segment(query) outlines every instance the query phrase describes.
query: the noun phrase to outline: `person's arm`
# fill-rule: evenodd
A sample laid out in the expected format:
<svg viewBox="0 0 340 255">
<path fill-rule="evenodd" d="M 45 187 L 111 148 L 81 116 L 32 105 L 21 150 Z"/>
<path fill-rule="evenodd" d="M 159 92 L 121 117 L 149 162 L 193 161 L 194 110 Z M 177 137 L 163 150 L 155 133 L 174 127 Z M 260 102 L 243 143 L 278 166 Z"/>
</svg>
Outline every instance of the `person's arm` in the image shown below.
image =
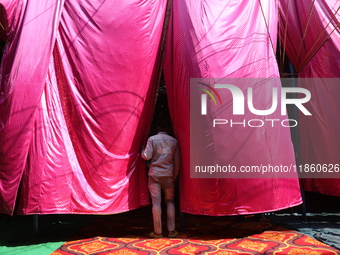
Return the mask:
<svg viewBox="0 0 340 255">
<path fill-rule="evenodd" d="M 147 160 L 151 159 L 153 152 L 152 140 L 149 138 L 147 142 L 146 148 L 143 151 L 142 149 L 141 155 L 143 159 Z"/>
<path fill-rule="evenodd" d="M 174 157 L 173 163 L 174 161 L 173 177 L 175 180 L 177 177 L 179 172 L 180 162 L 180 153 L 178 144 L 178 142 L 175 150 Z"/>
</svg>

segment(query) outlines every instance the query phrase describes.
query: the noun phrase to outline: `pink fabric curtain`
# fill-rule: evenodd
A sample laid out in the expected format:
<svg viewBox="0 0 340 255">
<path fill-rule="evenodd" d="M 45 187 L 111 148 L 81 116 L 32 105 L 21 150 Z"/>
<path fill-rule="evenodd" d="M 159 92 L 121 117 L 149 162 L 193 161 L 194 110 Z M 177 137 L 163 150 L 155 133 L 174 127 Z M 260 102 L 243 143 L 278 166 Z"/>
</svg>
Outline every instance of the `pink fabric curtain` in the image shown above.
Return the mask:
<svg viewBox="0 0 340 255">
<path fill-rule="evenodd" d="M 5 11 L 6 23 L 7 44 L 2 64 L 2 74 L 0 110 L 0 212 L 11 214 L 18 200 L 18 214 L 77 213 L 92 214 L 115 213 L 134 209 L 149 203 L 146 179 L 145 163 L 140 156 L 140 147 L 146 139 L 149 131 L 155 96 L 159 62 L 158 55 L 167 1 L 88 1 L 84 0 L 74 1 L 51 0 L 45 1 L 23 1 L 1 1 Z M 20 197 L 16 198 L 20 185 Z"/>
<path fill-rule="evenodd" d="M 14 208 L 17 194 L 24 170 L 27 166 L 28 156 L 31 149 L 32 136 L 34 133 L 34 129 L 41 129 L 42 127 L 36 120 L 37 109 L 40 104 L 49 63 L 61 11 L 59 1 L 50 0 L 36 4 L 32 1 L 6 1 L 2 3 L 5 11 L 6 23 L 7 44 L 5 49 L 1 69 L 2 73 L 0 107 L 1 138 L 0 143 L 1 190 L 0 195 L 1 212 L 11 214 Z"/>
<path fill-rule="evenodd" d="M 280 38 L 290 60 L 295 68 L 299 78 L 336 78 L 340 78 L 340 2 L 336 0 L 295 1 L 289 0 L 280 0 Z M 339 111 L 340 105 L 338 98 L 340 94 L 340 88 L 335 80 L 324 80 L 321 84 L 319 79 L 315 79 L 305 83 L 301 83 L 298 85 L 311 90 L 312 98 L 307 107 L 311 109 L 313 117 L 307 117 L 299 114 L 300 123 L 299 127 L 300 145 L 299 156 L 301 164 L 339 164 L 340 138 L 339 132 L 340 126 L 340 115 Z M 303 179 L 301 182 L 304 189 L 325 194 L 340 196 L 340 179 Z"/>
<path fill-rule="evenodd" d="M 181 211 L 194 214 L 217 215 L 230 215 L 266 212 L 294 206 L 300 204 L 301 200 L 298 179 L 194 179 L 190 178 L 189 166 L 190 162 L 190 149 L 189 94 L 190 78 L 258 78 L 279 77 L 275 56 L 277 28 L 278 5 L 277 1 L 203 1 L 173 0 L 172 20 L 167 39 L 164 71 L 171 114 L 174 126 L 175 134 L 179 141 L 182 157 L 182 171 L 180 177 L 180 185 Z M 294 164 L 294 155 L 289 130 L 279 127 L 266 130 L 260 129 L 238 129 L 222 138 L 230 142 L 223 145 L 217 141 L 214 145 L 219 144 L 219 149 L 228 152 L 227 157 L 234 155 L 230 160 L 230 164 L 256 165 L 258 158 L 273 164 Z"/>
<path fill-rule="evenodd" d="M 106 214 L 127 211 L 149 203 L 146 180 L 145 162 L 140 158 L 140 146 L 146 141 L 153 109 L 159 63 L 159 51 L 167 0 L 151 1 L 134 0 L 126 1 L 54 0 L 38 1 L 6 1 L 1 1 L 5 32 L 1 37 L 6 37 L 7 42 L 1 67 L 0 110 L 0 213 L 12 214 L 17 202 L 18 214 L 40 214 L 63 213 Z M 174 0 L 172 17 L 167 40 L 164 70 L 172 118 L 182 154 L 182 166 L 180 186 L 181 211 L 190 213 L 213 215 L 245 214 L 272 211 L 301 204 L 298 179 L 191 179 L 189 171 L 190 126 L 189 119 L 189 79 L 193 77 L 231 77 L 266 78 L 279 76 L 275 58 L 278 15 L 278 1 L 204 1 Z M 233 134 L 234 144 L 227 144 L 225 149 L 236 155 L 234 159 L 252 165 L 259 156 L 274 164 L 294 164 L 294 155 L 288 129 L 274 128 L 265 133 L 258 131 Z"/>
</svg>

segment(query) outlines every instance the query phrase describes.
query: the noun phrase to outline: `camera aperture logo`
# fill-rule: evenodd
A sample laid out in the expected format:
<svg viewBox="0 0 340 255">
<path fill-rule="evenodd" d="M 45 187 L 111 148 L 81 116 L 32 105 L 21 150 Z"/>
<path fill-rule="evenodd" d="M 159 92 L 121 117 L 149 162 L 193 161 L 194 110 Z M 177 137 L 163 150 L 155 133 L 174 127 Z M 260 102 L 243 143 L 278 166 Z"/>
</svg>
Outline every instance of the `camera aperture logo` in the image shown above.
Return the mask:
<svg viewBox="0 0 340 255">
<path fill-rule="evenodd" d="M 221 107 L 223 107 L 222 99 L 219 91 L 227 90 L 231 94 L 232 100 L 232 116 L 242 116 L 246 115 L 246 109 L 251 115 L 262 116 L 266 116 L 266 117 L 246 119 L 236 121 L 232 119 L 218 118 L 212 118 L 212 126 L 215 127 L 218 125 L 227 125 L 231 127 L 239 126 L 259 128 L 269 124 L 272 128 L 276 125 L 280 125 L 284 127 L 294 127 L 298 125 L 298 121 L 292 118 L 288 119 L 276 118 L 269 118 L 267 117 L 277 111 L 278 105 L 280 108 L 280 116 L 287 116 L 287 105 L 293 105 L 305 115 L 312 115 L 304 105 L 306 103 L 311 99 L 311 95 L 310 91 L 304 88 L 292 87 L 271 87 L 271 93 L 270 92 L 270 88 L 265 88 L 267 94 L 271 95 L 271 106 L 266 109 L 257 109 L 254 105 L 256 98 L 256 94 L 251 86 L 249 87 L 243 88 L 247 93 L 246 97 L 242 89 L 235 85 L 229 84 L 215 84 L 212 86 L 202 82 L 197 82 L 197 83 L 206 87 L 207 88 L 197 87 L 196 88 L 206 92 L 201 94 L 201 116 L 204 116 L 208 114 L 208 103 L 207 94 L 213 102 L 215 106 L 209 106 L 213 108 L 218 106 L 215 96 L 217 97 Z M 287 95 L 296 95 L 293 97 Z"/>
<path fill-rule="evenodd" d="M 217 104 L 216 99 L 210 91 L 212 91 L 217 97 L 220 103 L 220 105 L 222 105 L 222 101 L 220 96 L 217 91 L 213 87 L 202 82 L 196 82 L 208 88 L 209 90 L 200 87 L 196 87 L 199 89 L 207 93 L 213 101 L 216 106 Z M 207 100 L 207 96 L 206 94 L 202 94 L 202 115 L 206 115 L 206 108 Z"/>
</svg>

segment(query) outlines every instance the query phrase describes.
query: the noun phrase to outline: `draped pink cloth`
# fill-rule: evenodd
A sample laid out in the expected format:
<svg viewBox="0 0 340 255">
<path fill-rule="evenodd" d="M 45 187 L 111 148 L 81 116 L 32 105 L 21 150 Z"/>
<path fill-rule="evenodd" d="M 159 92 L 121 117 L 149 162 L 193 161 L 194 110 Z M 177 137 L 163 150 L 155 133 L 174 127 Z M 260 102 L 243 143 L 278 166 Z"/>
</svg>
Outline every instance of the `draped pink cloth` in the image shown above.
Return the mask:
<svg viewBox="0 0 340 255">
<path fill-rule="evenodd" d="M 85 0 L 69 1 L 56 0 L 36 1 L 1 1 L 5 11 L 7 43 L 2 64 L 2 73 L 0 111 L 0 212 L 12 214 L 17 200 L 19 214 L 39 214 L 66 213 L 103 214 L 120 212 L 134 209 L 149 203 L 146 179 L 145 161 L 140 157 L 140 147 L 145 141 L 149 131 L 155 96 L 159 62 L 158 55 L 167 1 L 89 1 Z"/>
<path fill-rule="evenodd" d="M 217 78 L 258 78 L 279 77 L 275 55 L 277 29 L 277 1 L 261 1 L 262 6 L 256 1 L 196 1 L 182 0 L 173 2 L 172 23 L 168 33 L 164 66 L 164 71 L 168 94 L 170 111 L 173 121 L 175 134 L 179 141 L 182 157 L 182 170 L 180 178 L 181 211 L 194 214 L 217 215 L 230 215 L 266 212 L 294 206 L 301 203 L 298 178 L 288 179 L 196 179 L 190 178 L 189 166 L 190 162 L 190 125 L 200 123 L 190 123 L 189 110 L 189 94 L 190 78 L 204 78 L 208 77 Z M 233 154 L 230 164 L 242 162 L 246 165 L 255 165 L 259 158 L 273 164 L 289 164 L 294 163 L 294 155 L 290 137 L 289 129 L 279 127 L 266 130 L 246 128 L 238 130 L 225 135 L 232 143 L 219 143 L 214 140 L 214 146 L 219 145 L 218 149 L 227 153 L 226 158 Z"/>
<path fill-rule="evenodd" d="M 299 78 L 340 78 L 340 2 L 336 0 L 298 1 L 284 0 L 280 0 L 280 34 L 281 42 L 285 49 L 290 60 L 294 66 L 298 74 Z M 308 83 L 301 83 L 298 85 L 311 90 L 312 98 L 307 107 L 311 109 L 313 117 L 307 117 L 299 114 L 300 123 L 299 128 L 299 158 L 301 164 L 339 164 L 340 138 L 339 129 L 340 131 L 340 103 L 338 99 L 340 92 L 340 88 L 337 81 L 315 79 L 315 81 L 310 80 Z M 301 179 L 302 186 L 305 190 L 317 192 L 329 195 L 340 196 L 340 179 Z"/>
<path fill-rule="evenodd" d="M 168 1 L 164 0 L 153 1 L 133 0 L 126 1 L 54 0 L 37 1 L 19 0 L 1 0 L 1 23 L 6 31 L 0 33 L 0 37 L 7 40 L 1 67 L 0 112 L 0 213 L 13 214 L 15 205 L 19 214 L 50 214 L 54 213 L 107 214 L 128 211 L 149 203 L 146 179 L 145 163 L 140 156 L 140 147 L 146 140 L 150 127 L 160 63 L 160 45 L 166 8 Z M 256 78 L 279 77 L 275 57 L 278 14 L 278 1 L 204 1 L 174 0 L 172 17 L 166 43 L 166 56 L 163 64 L 172 118 L 182 155 L 180 190 L 181 211 L 189 213 L 215 215 L 245 214 L 272 211 L 301 204 L 298 179 L 190 179 L 189 165 L 189 79 L 204 77 L 243 77 Z M 260 131 L 239 133 L 234 136 L 235 143 L 225 147 L 233 153 L 239 152 L 237 158 L 250 165 L 260 156 L 275 164 L 294 164 L 294 155 L 288 129 L 274 128 L 265 132 Z"/>
</svg>

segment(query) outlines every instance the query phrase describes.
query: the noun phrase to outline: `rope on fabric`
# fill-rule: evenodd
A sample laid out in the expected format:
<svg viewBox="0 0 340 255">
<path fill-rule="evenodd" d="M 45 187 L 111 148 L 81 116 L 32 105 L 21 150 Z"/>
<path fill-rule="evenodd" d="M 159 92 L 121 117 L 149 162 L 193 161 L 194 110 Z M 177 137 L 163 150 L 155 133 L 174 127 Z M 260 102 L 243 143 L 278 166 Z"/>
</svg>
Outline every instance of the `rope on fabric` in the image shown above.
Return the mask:
<svg viewBox="0 0 340 255">
<path fill-rule="evenodd" d="M 327 29 L 330 24 L 332 20 L 331 18 L 328 23 L 325 27 L 323 32 L 321 33 L 319 35 L 317 39 L 309 51 L 301 62 L 302 63 L 298 65 L 296 69 L 297 73 L 299 73 L 309 62 L 315 55 L 330 37 L 335 30 L 337 30 L 338 27 L 340 27 L 340 21 L 338 21 L 334 28 L 319 46 L 318 45 L 319 41 L 320 41 L 323 34 Z M 334 20 L 336 15 L 340 9 L 340 5 L 332 16 L 334 16 Z"/>
<path fill-rule="evenodd" d="M 313 10 L 314 8 L 315 0 L 313 0 L 312 3 L 312 5 L 310 9 L 308 18 L 306 26 L 304 30 L 303 37 L 302 37 L 300 45 L 297 52 L 297 56 L 295 62 L 295 63 L 299 63 L 298 62 L 300 55 L 302 47 L 305 41 L 305 39 L 307 32 L 310 22 L 312 15 Z"/>
<path fill-rule="evenodd" d="M 267 31 L 269 38 L 272 48 L 274 54 L 275 56 L 275 50 L 273 42 L 271 36 L 268 25 L 264 12 L 263 7 L 261 3 L 261 0 L 258 0 L 258 1 L 260 5 L 261 11 L 263 16 Z"/>
<path fill-rule="evenodd" d="M 285 17 L 286 18 L 285 20 L 283 37 L 283 44 L 281 48 L 280 46 L 280 51 L 282 48 L 282 52 L 280 52 L 281 56 L 280 65 L 281 68 L 283 68 L 285 60 L 285 52 L 287 40 L 287 36 L 288 32 L 287 33 L 288 27 L 289 14 L 288 16 L 289 6 L 290 0 L 287 0 L 286 10 Z M 280 21 L 279 24 L 278 22 L 279 26 L 280 26 Z M 280 72 L 281 74 L 281 69 Z M 279 15 L 281 15 L 280 13 Z M 280 29 L 279 30 L 280 32 Z"/>
</svg>

